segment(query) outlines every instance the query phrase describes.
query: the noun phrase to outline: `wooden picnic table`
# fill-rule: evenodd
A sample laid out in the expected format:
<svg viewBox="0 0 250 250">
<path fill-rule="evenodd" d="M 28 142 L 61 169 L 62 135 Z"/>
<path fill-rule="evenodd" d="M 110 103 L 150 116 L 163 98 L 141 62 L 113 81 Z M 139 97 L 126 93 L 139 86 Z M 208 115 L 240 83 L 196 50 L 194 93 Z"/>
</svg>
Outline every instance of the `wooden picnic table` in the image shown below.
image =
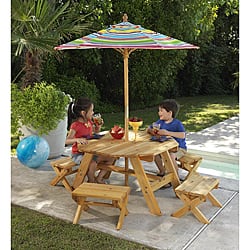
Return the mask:
<svg viewBox="0 0 250 250">
<path fill-rule="evenodd" d="M 154 195 L 154 191 L 171 182 L 173 189 L 180 185 L 180 181 L 177 174 L 169 153 L 171 150 L 175 152 L 178 148 L 178 144 L 173 138 L 163 142 L 153 141 L 150 140 L 151 137 L 144 131 L 139 131 L 137 141 L 129 141 L 113 139 L 109 134 L 107 134 L 99 140 L 90 140 L 87 145 L 78 144 L 78 150 L 84 153 L 83 159 L 80 165 L 73 184 L 74 189 L 78 187 L 83 182 L 88 170 L 88 167 L 92 159 L 93 155 L 101 155 L 114 158 L 124 157 L 126 162 L 130 161 L 133 168 L 133 171 L 126 166 L 122 167 L 114 166 L 106 166 L 106 169 L 118 172 L 127 175 L 134 175 L 138 181 L 147 204 L 151 213 L 157 215 L 161 215 L 161 211 Z M 153 174 L 146 173 L 142 165 L 142 161 L 147 161 L 151 162 L 154 161 L 154 157 L 160 153 L 167 173 L 163 178 Z M 105 166 L 101 165 L 104 169 Z"/>
</svg>

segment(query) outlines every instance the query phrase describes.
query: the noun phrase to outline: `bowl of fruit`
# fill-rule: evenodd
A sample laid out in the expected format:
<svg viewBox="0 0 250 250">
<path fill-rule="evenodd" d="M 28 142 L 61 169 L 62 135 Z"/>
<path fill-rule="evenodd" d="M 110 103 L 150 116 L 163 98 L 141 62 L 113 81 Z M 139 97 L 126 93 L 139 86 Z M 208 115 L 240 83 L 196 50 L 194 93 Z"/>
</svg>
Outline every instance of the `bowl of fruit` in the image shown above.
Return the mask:
<svg viewBox="0 0 250 250">
<path fill-rule="evenodd" d="M 140 128 L 138 127 L 142 126 L 143 122 L 142 118 L 134 117 L 130 117 L 129 120 L 129 125 L 133 127 L 134 128 L 135 127 Z"/>
<path fill-rule="evenodd" d="M 111 135 L 114 139 L 122 139 L 124 136 L 125 132 L 123 128 L 117 125 L 113 125 L 115 126 L 109 130 L 111 131 L 109 131 Z"/>
<path fill-rule="evenodd" d="M 130 117 L 129 120 L 129 124 L 133 129 L 135 136 L 134 141 L 136 141 L 137 133 L 138 131 L 140 126 L 142 126 L 143 122 L 144 121 L 140 118 L 134 117 Z"/>
</svg>

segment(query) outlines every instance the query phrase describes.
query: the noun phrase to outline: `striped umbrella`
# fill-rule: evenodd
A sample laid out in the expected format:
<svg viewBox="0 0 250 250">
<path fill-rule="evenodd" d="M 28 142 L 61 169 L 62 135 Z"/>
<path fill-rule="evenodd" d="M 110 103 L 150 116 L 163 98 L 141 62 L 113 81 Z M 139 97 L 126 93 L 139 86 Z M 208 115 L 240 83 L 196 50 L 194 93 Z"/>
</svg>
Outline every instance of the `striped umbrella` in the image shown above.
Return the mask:
<svg viewBox="0 0 250 250">
<path fill-rule="evenodd" d="M 127 21 L 128 17 L 125 13 L 123 17 L 123 22 L 115 25 L 110 25 L 109 29 L 104 29 L 86 36 L 77 39 L 62 45 L 55 47 L 56 50 L 75 49 L 107 48 L 112 48 L 116 50 L 122 54 L 124 59 L 124 97 L 125 115 L 124 119 L 125 129 L 125 141 L 128 141 L 128 121 L 129 117 L 128 84 L 128 59 L 130 54 L 137 49 L 159 49 L 163 50 L 178 49 L 198 49 L 199 47 L 156 32 L 142 27 L 139 25 L 135 25 Z"/>
</svg>

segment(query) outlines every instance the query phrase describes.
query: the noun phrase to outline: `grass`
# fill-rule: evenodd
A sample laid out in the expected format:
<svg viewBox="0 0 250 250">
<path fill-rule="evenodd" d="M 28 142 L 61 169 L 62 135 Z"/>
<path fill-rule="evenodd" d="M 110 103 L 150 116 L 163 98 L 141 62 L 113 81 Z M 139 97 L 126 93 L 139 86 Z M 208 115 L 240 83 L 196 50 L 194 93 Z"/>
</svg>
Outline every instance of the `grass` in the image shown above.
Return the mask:
<svg viewBox="0 0 250 250">
<path fill-rule="evenodd" d="M 180 110 L 178 114 L 177 118 L 182 121 L 185 127 L 186 131 L 191 132 L 197 132 L 227 119 L 239 113 L 239 101 L 237 96 L 200 96 L 196 97 L 182 97 L 176 99 L 180 106 Z M 153 107 L 142 110 L 130 111 L 129 116 L 135 116 L 143 118 L 144 122 L 142 128 L 145 128 L 153 122 L 153 121 L 158 120 L 158 107 Z M 123 126 L 124 122 L 124 112 L 114 113 L 102 114 L 103 118 L 105 122 L 103 129 L 108 130 L 115 124 Z"/>
<path fill-rule="evenodd" d="M 118 249 L 122 250 L 143 249 L 154 249 L 132 242 L 117 238 L 105 233 L 99 232 L 85 228 L 79 225 L 74 225 L 68 222 L 51 217 L 29 209 L 14 205 L 11 205 L 11 233 L 12 237 L 11 242 L 12 244 L 11 249 L 25 250 L 49 249 L 53 250 L 64 249 L 84 250 L 89 249 Z"/>
<path fill-rule="evenodd" d="M 17 206 L 12 204 L 11 209 L 11 239 L 12 249 L 100 249 L 153 249 L 136 243 L 117 238 L 107 234 L 87 229 L 79 225 L 73 225 L 68 222 L 45 215 L 29 209 Z M 187 131 L 191 132 L 196 132 L 220 122 L 231 117 L 239 114 L 239 101 L 237 96 L 200 96 L 196 97 L 176 98 L 181 106 L 180 111 L 177 118 L 182 121 Z M 144 122 L 143 127 L 145 128 L 154 121 L 158 119 L 158 107 L 153 107 L 142 110 L 130 111 L 130 116 L 142 117 Z M 124 113 L 116 113 L 102 114 L 105 122 L 104 130 L 108 130 L 115 124 L 123 125 Z M 17 146 L 16 142 L 12 144 Z"/>
<path fill-rule="evenodd" d="M 180 110 L 178 114 L 177 118 L 182 121 L 184 125 L 187 132 L 197 132 L 227 119 L 239 113 L 239 101 L 237 96 L 229 96 L 227 95 L 223 96 L 207 96 L 185 97 L 181 97 L 176 99 L 180 106 Z M 158 120 L 158 106 L 154 107 L 148 108 L 142 110 L 130 111 L 130 117 L 135 116 L 143 118 L 143 125 L 141 129 L 148 127 L 152 122 Z M 119 125 L 124 127 L 124 112 L 115 113 L 106 113 L 102 114 L 105 123 L 101 130 L 109 130 L 115 124 Z M 19 135 L 12 136 L 11 141 L 12 154 L 15 154 L 15 149 L 19 142 L 19 137 Z"/>
</svg>

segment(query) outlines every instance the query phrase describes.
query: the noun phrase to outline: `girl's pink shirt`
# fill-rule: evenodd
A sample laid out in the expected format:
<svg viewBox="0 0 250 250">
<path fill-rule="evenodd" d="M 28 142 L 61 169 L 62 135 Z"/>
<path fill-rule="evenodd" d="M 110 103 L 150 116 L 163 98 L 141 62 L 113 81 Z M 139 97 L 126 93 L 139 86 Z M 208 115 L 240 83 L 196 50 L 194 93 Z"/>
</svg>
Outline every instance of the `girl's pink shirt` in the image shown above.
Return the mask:
<svg viewBox="0 0 250 250">
<path fill-rule="evenodd" d="M 92 136 L 93 128 L 93 123 L 90 119 L 88 122 L 89 123 L 84 123 L 77 121 L 76 121 L 72 123 L 70 128 L 74 130 L 76 132 L 74 138 L 86 138 L 90 136 Z M 72 146 L 72 153 L 74 154 L 79 153 L 78 149 L 77 148 L 77 143 L 75 142 Z"/>
</svg>

